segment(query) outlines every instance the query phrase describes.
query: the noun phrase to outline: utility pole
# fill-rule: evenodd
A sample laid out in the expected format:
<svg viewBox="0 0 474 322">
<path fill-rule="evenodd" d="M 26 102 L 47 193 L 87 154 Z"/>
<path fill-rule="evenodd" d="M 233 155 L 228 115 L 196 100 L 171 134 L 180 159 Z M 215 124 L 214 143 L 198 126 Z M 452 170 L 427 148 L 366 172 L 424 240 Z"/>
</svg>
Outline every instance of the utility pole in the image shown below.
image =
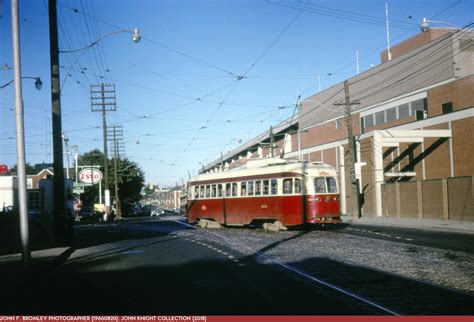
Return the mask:
<svg viewBox="0 0 474 322">
<path fill-rule="evenodd" d="M 224 171 L 224 167 L 223 154 L 221 150 L 220 166 L 221 170 L 222 173 Z"/>
<path fill-rule="evenodd" d="M 21 75 L 20 41 L 19 22 L 19 7 L 18 0 L 12 0 L 11 4 L 12 22 L 12 41 L 14 65 L 15 99 L 16 129 L 17 135 L 16 139 L 17 157 L 17 175 L 18 188 L 20 223 L 20 231 L 22 258 L 24 268 L 29 269 L 31 261 L 31 255 L 29 245 L 29 228 L 27 208 L 27 197 L 25 155 L 24 122 L 24 113 L 22 96 Z"/>
<path fill-rule="evenodd" d="M 298 120 L 297 138 L 298 152 L 298 160 L 302 160 L 301 147 L 301 135 L 300 126 L 301 128 L 300 120 Z M 296 106 L 296 107 L 298 111 L 298 115 L 300 115 L 301 111 L 301 106 L 300 95 L 298 95 Z"/>
<path fill-rule="evenodd" d="M 104 195 L 106 211 L 106 216 L 105 220 L 108 220 L 110 213 L 110 192 L 109 188 L 108 167 L 107 131 L 106 113 L 110 111 L 116 111 L 116 105 L 115 86 L 111 84 L 103 84 L 98 85 L 91 85 L 91 111 L 96 112 L 101 112 L 102 114 L 103 135 L 104 153 Z"/>
<path fill-rule="evenodd" d="M 271 157 L 274 158 L 274 139 L 273 128 L 271 125 L 270 130 L 270 134 L 269 132 L 270 140 L 270 147 Z"/>
<path fill-rule="evenodd" d="M 119 195 L 118 180 L 118 164 L 117 166 L 118 159 L 125 153 L 121 153 L 119 145 L 119 140 L 123 140 L 123 130 L 122 126 L 117 126 L 115 125 L 111 127 L 111 130 L 108 130 L 108 135 L 112 136 L 113 149 L 114 159 L 114 177 L 115 203 L 116 207 L 117 217 L 119 220 L 121 217 L 121 207 Z"/>
<path fill-rule="evenodd" d="M 333 105 L 341 105 L 345 106 L 345 121 L 346 125 L 348 142 L 349 150 L 349 169 L 351 185 L 352 197 L 352 213 L 354 218 L 358 219 L 361 215 L 361 209 L 359 191 L 359 183 L 357 178 L 356 180 L 355 171 L 356 156 L 355 151 L 355 142 L 353 134 L 352 123 L 352 111 L 351 106 L 354 105 L 361 104 L 357 101 L 350 102 L 349 86 L 348 81 L 344 81 L 345 101 L 344 103 L 336 103 Z"/>
<path fill-rule="evenodd" d="M 53 152 L 53 161 L 54 175 L 53 179 L 54 191 L 53 235 L 57 241 L 64 241 L 66 224 L 64 210 L 64 175 L 63 158 L 62 135 L 61 105 L 60 96 L 60 79 L 59 56 L 58 41 L 57 18 L 57 9 L 56 0 L 48 0 L 49 20 L 50 48 L 51 84 L 52 110 L 52 130 Z"/>
</svg>

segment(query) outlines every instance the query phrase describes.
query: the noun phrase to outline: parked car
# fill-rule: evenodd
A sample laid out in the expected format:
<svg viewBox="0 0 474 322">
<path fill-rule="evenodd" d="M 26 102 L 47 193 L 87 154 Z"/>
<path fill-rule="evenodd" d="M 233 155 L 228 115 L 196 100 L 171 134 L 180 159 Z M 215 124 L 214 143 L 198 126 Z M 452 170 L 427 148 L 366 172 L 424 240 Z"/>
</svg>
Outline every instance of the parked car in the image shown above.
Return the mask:
<svg viewBox="0 0 474 322">
<path fill-rule="evenodd" d="M 78 214 L 81 220 L 88 219 L 95 219 L 97 218 L 96 214 L 94 210 L 94 206 L 92 205 L 84 205 L 80 210 Z"/>
<path fill-rule="evenodd" d="M 161 208 L 157 206 L 153 206 L 149 207 L 151 208 L 150 216 L 159 216 L 164 215 L 165 211 Z"/>
</svg>

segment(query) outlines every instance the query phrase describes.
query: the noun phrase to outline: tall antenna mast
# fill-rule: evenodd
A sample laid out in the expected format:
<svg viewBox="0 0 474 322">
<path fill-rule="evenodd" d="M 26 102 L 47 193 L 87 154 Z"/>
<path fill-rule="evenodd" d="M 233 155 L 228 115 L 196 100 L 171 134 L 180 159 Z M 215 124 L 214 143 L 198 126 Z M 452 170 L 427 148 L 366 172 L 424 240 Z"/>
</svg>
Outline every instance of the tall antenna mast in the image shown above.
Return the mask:
<svg viewBox="0 0 474 322">
<path fill-rule="evenodd" d="M 388 61 L 390 61 L 392 57 L 391 58 L 390 43 L 389 27 L 388 14 L 388 4 L 387 0 L 385 2 L 385 8 L 386 20 L 386 24 L 387 42 L 387 53 Z"/>
</svg>

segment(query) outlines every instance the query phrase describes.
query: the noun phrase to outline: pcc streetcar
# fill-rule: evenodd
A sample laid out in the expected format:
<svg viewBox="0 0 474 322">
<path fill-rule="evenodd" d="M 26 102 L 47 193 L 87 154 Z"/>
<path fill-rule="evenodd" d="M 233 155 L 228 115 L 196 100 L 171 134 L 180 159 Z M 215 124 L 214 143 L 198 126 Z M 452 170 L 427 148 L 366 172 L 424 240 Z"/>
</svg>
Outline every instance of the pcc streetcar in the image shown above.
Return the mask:
<svg viewBox="0 0 474 322">
<path fill-rule="evenodd" d="M 285 227 L 309 224 L 336 224 L 341 222 L 340 215 L 340 202 L 336 170 L 332 166 L 319 162 L 312 162 L 270 158 L 250 161 L 246 164 L 237 168 L 226 171 L 202 174 L 191 178 L 188 184 L 187 203 L 187 216 L 189 224 L 198 221 L 211 221 L 226 225 L 247 225 L 255 221 L 279 223 Z"/>
</svg>

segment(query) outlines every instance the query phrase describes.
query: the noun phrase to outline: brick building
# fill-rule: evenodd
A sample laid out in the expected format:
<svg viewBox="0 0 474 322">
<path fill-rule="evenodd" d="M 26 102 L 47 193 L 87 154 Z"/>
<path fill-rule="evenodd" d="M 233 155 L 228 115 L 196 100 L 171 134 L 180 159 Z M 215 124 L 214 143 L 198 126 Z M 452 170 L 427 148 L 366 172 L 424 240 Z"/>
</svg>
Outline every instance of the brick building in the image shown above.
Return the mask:
<svg viewBox="0 0 474 322">
<path fill-rule="evenodd" d="M 473 198 L 474 150 L 471 142 L 474 138 L 474 32 L 467 30 L 443 29 L 432 29 L 402 42 L 391 49 L 392 60 L 388 61 L 386 51 L 381 53 L 381 64 L 347 80 L 351 101 L 358 101 L 358 105 L 352 105 L 353 132 L 356 137 L 357 159 L 361 168 L 356 172 L 360 181 L 360 191 L 364 197 L 363 216 L 468 220 L 474 220 Z M 237 166 L 252 158 L 261 158 L 270 155 L 270 138 L 274 140 L 273 153 L 288 158 L 300 158 L 310 161 L 322 161 L 336 167 L 340 174 L 340 185 L 342 198 L 341 211 L 350 215 L 351 197 L 348 166 L 347 134 L 343 107 L 335 104 L 345 101 L 344 83 L 340 83 L 302 100 L 298 115 L 277 125 L 270 131 L 264 133 L 204 167 L 204 171 L 219 171 Z"/>
</svg>

